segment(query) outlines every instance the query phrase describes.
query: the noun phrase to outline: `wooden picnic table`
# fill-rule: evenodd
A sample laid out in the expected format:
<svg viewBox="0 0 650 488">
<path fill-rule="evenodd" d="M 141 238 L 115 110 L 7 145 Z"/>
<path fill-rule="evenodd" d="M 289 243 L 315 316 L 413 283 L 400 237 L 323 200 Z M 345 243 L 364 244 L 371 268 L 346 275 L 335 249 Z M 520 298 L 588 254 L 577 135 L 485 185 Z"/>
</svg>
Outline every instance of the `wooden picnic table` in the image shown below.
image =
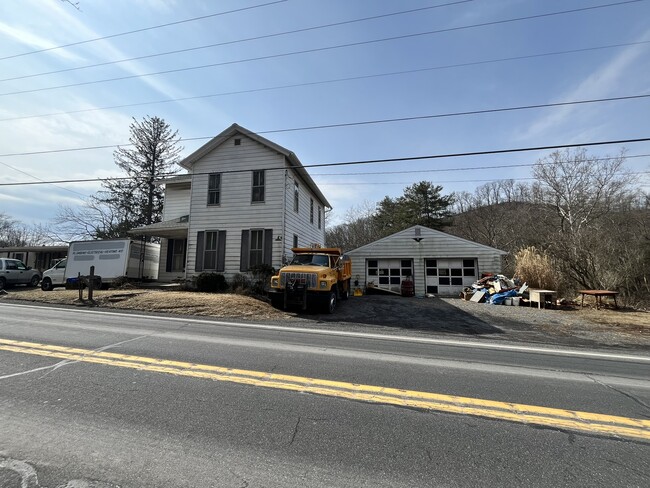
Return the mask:
<svg viewBox="0 0 650 488">
<path fill-rule="evenodd" d="M 602 297 L 612 297 L 614 300 L 615 308 L 619 308 L 616 301 L 616 296 L 619 292 L 607 290 L 580 290 L 577 292 L 582 294 L 582 300 L 581 307 L 584 307 L 584 299 L 585 295 L 595 296 L 597 309 L 599 309 L 602 304 Z"/>
</svg>

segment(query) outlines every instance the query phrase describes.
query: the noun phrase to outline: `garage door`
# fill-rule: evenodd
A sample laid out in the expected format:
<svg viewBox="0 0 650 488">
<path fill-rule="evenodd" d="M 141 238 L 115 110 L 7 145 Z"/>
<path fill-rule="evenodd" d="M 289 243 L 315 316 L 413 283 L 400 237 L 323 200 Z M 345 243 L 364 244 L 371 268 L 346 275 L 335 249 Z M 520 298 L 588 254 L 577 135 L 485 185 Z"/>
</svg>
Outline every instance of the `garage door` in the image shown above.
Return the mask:
<svg viewBox="0 0 650 488">
<path fill-rule="evenodd" d="M 474 283 L 477 279 L 477 258 L 456 258 L 452 259 L 446 258 L 442 259 L 432 258 L 425 260 L 426 292 L 431 294 L 442 295 L 455 295 L 460 293 L 464 288 Z"/>
<path fill-rule="evenodd" d="M 367 262 L 367 268 L 366 283 L 377 288 L 398 293 L 401 293 L 401 282 L 407 278 L 413 279 L 413 259 L 369 259 Z"/>
</svg>

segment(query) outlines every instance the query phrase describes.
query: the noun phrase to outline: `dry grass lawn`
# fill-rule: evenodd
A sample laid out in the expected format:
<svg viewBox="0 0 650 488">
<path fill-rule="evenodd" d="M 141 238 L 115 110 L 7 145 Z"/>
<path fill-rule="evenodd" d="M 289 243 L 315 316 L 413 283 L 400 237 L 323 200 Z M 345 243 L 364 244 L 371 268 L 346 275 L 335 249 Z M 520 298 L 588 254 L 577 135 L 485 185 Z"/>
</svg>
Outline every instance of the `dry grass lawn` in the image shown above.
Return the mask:
<svg viewBox="0 0 650 488">
<path fill-rule="evenodd" d="M 98 306 L 118 309 L 122 309 L 204 316 L 238 318 L 275 319 L 291 319 L 292 315 L 275 309 L 269 304 L 251 297 L 234 294 L 218 294 L 191 292 L 136 289 L 130 290 L 102 290 L 94 292 L 94 299 Z M 45 303 L 76 305 L 81 305 L 78 301 L 78 291 L 74 291 L 59 289 L 47 292 L 37 289 L 28 289 L 14 288 L 8 290 L 8 294 L 2 296 L 17 300 L 21 300 Z M 87 291 L 84 291 L 84 298 L 87 298 Z"/>
</svg>

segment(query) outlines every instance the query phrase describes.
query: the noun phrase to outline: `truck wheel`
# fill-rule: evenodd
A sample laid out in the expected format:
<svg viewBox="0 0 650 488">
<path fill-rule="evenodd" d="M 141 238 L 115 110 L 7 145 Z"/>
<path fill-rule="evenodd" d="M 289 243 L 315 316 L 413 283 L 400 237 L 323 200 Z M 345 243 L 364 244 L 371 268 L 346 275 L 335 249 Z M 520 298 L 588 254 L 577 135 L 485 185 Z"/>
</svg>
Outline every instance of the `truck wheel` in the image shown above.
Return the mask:
<svg viewBox="0 0 650 488">
<path fill-rule="evenodd" d="M 53 287 L 52 282 L 50 278 L 45 278 L 41 283 L 41 289 L 44 291 L 49 291 L 53 290 Z"/>
<path fill-rule="evenodd" d="M 341 300 L 347 300 L 349 297 L 351 280 L 349 278 L 345 283 L 345 290 L 343 290 L 340 292 L 340 296 Z"/>
<path fill-rule="evenodd" d="M 6 287 L 6 279 L 4 277 L 0 277 L 0 290 L 5 289 Z"/>
<path fill-rule="evenodd" d="M 325 312 L 329 314 L 333 313 L 336 307 L 337 297 L 337 291 L 338 290 L 334 289 L 330 291 L 329 296 L 328 302 L 326 303 Z"/>
<path fill-rule="evenodd" d="M 29 286 L 33 287 L 37 287 L 40 281 L 40 276 L 36 275 L 34 275 L 31 279 L 29 285 Z"/>
<path fill-rule="evenodd" d="M 272 296 L 271 299 L 271 306 L 277 309 L 283 309 L 284 303 L 284 298 L 281 296 Z"/>
</svg>

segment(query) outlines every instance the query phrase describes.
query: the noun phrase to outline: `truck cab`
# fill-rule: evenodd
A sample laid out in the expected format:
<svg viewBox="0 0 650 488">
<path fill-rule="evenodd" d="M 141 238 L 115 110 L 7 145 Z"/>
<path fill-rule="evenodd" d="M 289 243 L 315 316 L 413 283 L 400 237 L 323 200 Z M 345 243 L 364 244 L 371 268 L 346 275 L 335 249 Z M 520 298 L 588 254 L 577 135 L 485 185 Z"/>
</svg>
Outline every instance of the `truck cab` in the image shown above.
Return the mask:
<svg viewBox="0 0 650 488">
<path fill-rule="evenodd" d="M 51 291 L 55 287 L 60 287 L 65 286 L 65 272 L 67 263 L 67 259 L 65 258 L 56 263 L 53 267 L 43 272 L 43 275 L 41 283 L 41 289 L 44 291 Z"/>
<path fill-rule="evenodd" d="M 351 261 L 337 248 L 329 248 L 311 247 L 309 248 L 292 248 L 293 258 L 289 264 L 280 269 L 279 273 L 271 278 L 271 283 L 269 293 L 272 305 L 277 308 L 287 308 L 292 305 L 299 305 L 303 310 L 314 309 L 321 309 L 327 313 L 333 313 L 339 299 L 347 299 L 350 291 Z"/>
</svg>

